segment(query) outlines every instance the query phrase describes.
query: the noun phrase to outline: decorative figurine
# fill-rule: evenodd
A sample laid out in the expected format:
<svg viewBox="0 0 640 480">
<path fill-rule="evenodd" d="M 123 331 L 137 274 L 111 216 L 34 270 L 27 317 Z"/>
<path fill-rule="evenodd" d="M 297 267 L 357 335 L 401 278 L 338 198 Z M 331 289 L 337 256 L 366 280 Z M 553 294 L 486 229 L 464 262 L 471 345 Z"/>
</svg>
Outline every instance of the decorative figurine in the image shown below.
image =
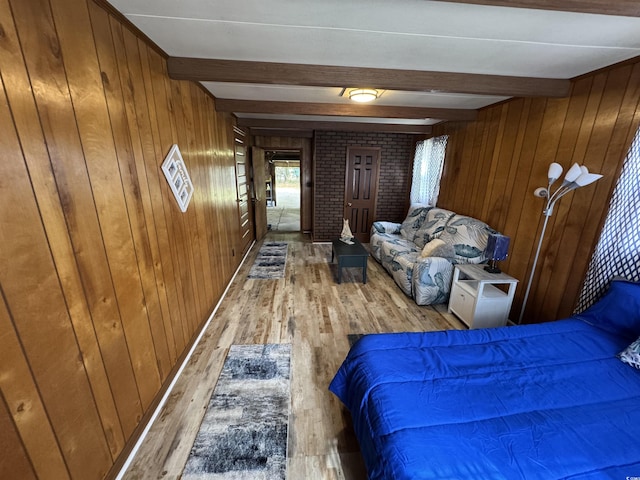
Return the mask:
<svg viewBox="0 0 640 480">
<path fill-rule="evenodd" d="M 341 233 L 340 240 L 345 243 L 350 245 L 354 244 L 353 240 L 352 240 L 354 236 L 353 235 L 350 229 L 348 219 L 343 219 L 343 228 Z"/>
</svg>

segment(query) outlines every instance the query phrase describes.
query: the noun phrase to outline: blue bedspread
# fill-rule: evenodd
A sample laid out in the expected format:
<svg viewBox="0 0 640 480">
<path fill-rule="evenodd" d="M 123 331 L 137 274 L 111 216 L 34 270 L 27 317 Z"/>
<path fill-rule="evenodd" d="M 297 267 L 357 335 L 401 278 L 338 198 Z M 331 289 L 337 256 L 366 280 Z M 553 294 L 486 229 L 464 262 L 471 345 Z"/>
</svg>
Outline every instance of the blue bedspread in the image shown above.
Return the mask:
<svg viewBox="0 0 640 480">
<path fill-rule="evenodd" d="M 640 475 L 640 371 L 621 362 L 616 355 L 635 339 L 632 332 L 594 326 L 598 319 L 588 313 L 579 317 L 543 324 L 480 330 L 367 335 L 354 345 L 329 387 L 351 411 L 354 426 L 371 480 L 466 479 L 592 479 L 609 478 L 619 480 Z"/>
</svg>

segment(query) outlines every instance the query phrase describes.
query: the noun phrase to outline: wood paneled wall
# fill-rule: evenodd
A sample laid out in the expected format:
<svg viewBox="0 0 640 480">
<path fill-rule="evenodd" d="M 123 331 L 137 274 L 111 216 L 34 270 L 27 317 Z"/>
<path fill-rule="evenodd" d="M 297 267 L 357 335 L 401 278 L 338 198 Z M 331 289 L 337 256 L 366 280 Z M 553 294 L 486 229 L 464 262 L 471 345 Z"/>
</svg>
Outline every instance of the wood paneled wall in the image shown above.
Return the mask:
<svg viewBox="0 0 640 480">
<path fill-rule="evenodd" d="M 312 151 L 311 138 L 301 137 L 260 136 L 259 136 L 253 136 L 253 144 L 266 150 L 273 149 L 293 150 L 299 149 L 301 153 L 300 164 L 301 188 L 301 230 L 305 232 L 311 232 L 313 229 L 313 180 Z"/>
<path fill-rule="evenodd" d="M 640 63 L 629 63 L 575 80 L 570 97 L 559 99 L 516 99 L 482 110 L 477 121 L 466 123 L 447 123 L 436 128 L 434 134 L 449 134 L 445 164 L 438 205 L 483 220 L 512 239 L 509 260 L 500 263 L 503 269 L 520 280 L 511 316 L 512 321 L 518 318 L 543 221 L 543 200 L 532 195 L 535 188 L 547 185 L 547 168 L 551 162 L 557 162 L 567 169 L 575 162 L 605 176 L 600 181 L 571 193 L 560 200 L 549 222 L 523 322 L 537 322 L 566 317 L 573 311 L 588 264 L 608 208 L 609 199 L 623 160 L 640 121 Z"/>
<path fill-rule="evenodd" d="M 124 25 L 90 0 L 0 0 L 0 253 L 0 478 L 103 479 L 130 445 L 142 418 L 151 410 L 175 368 L 214 307 L 240 261 L 237 215 L 231 116 L 216 113 L 214 100 L 193 83 L 169 80 L 164 59 Z M 159 167 L 173 143 L 178 143 L 196 189 L 187 213 L 181 213 Z"/>
</svg>

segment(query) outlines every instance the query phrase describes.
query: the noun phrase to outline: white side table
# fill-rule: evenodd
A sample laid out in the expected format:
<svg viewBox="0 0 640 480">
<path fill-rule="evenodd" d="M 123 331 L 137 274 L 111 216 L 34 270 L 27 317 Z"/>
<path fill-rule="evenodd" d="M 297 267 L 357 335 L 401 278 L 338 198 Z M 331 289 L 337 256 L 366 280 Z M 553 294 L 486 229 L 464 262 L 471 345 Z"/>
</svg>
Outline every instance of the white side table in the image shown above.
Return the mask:
<svg viewBox="0 0 640 480">
<path fill-rule="evenodd" d="M 494 274 L 484 270 L 484 265 L 476 265 L 466 264 L 455 266 L 448 310 L 456 315 L 470 328 L 485 328 L 505 326 L 507 321 L 518 280 L 504 273 Z M 498 288 L 501 284 L 502 288 Z"/>
</svg>

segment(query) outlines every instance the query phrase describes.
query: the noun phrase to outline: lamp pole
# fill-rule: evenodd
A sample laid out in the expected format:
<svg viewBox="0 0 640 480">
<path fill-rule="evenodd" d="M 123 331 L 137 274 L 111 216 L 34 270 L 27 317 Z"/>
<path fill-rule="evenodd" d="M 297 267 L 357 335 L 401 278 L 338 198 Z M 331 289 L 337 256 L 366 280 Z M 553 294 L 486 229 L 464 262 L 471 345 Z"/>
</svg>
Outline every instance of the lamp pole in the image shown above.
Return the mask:
<svg viewBox="0 0 640 480">
<path fill-rule="evenodd" d="M 547 207 L 544 212 L 545 219 L 543 225 L 533 263 L 527 285 L 518 322 L 518 324 L 521 324 L 525 311 L 528 298 L 531 288 L 540 252 L 547 226 L 550 215 L 548 207 L 550 202 L 547 202 Z"/>
<path fill-rule="evenodd" d="M 549 219 L 553 212 L 553 209 L 557 201 L 566 194 L 571 191 L 594 182 L 601 178 L 603 175 L 590 173 L 586 167 L 575 164 L 568 170 L 561 186 L 557 188 L 555 192 L 551 195 L 551 185 L 561 176 L 563 169 L 558 163 L 552 163 L 549 168 L 548 175 L 549 186 L 537 188 L 534 192 L 535 196 L 547 199 L 543 214 L 545 218 L 533 262 L 526 289 L 518 321 L 520 325 L 524 315 L 543 241 Z"/>
</svg>

